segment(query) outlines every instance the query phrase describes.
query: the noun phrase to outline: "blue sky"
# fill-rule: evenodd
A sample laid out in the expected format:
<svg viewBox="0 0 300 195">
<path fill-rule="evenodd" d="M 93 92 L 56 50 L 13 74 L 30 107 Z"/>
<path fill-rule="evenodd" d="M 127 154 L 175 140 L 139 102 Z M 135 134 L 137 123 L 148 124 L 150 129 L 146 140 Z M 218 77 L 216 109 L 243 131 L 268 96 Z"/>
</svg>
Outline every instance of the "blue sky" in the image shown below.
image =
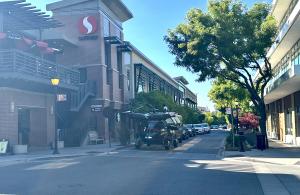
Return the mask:
<svg viewBox="0 0 300 195">
<path fill-rule="evenodd" d="M 206 9 L 207 4 L 207 0 L 132 0 L 123 0 L 124 4 L 130 9 L 134 16 L 134 18 L 124 23 L 124 29 L 125 39 L 129 41 L 134 45 L 154 62 L 162 69 L 173 77 L 178 76 L 183 76 L 191 83 L 187 86 L 198 95 L 198 106 L 208 106 L 212 111 L 213 105 L 209 100 L 207 94 L 211 86 L 210 81 L 201 83 L 195 82 L 197 75 L 188 72 L 183 68 L 174 66 L 174 56 L 169 54 L 167 46 L 162 37 L 167 34 L 168 29 L 175 28 L 179 23 L 183 22 L 186 14 L 191 8 L 195 8 Z M 27 0 L 43 10 L 47 3 L 56 1 L 58 0 Z M 254 2 L 263 2 L 258 0 L 244 0 L 243 2 L 251 6 Z"/>
</svg>

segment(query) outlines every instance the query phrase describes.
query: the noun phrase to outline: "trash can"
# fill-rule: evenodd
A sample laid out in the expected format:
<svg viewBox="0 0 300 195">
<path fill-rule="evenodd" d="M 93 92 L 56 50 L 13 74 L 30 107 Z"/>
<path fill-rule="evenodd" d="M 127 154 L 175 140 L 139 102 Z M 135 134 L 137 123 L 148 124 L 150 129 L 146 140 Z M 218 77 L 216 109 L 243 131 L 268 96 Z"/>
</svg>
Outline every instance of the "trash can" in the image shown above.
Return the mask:
<svg viewBox="0 0 300 195">
<path fill-rule="evenodd" d="M 244 132 L 240 131 L 238 133 L 239 139 L 239 143 L 240 141 L 239 146 L 239 151 L 241 152 L 245 152 L 244 141 L 245 143 L 245 137 Z"/>
<path fill-rule="evenodd" d="M 266 142 L 265 135 L 264 135 L 260 133 L 259 133 L 255 136 L 257 136 L 257 149 L 261 150 L 265 150 L 266 148 Z"/>
</svg>

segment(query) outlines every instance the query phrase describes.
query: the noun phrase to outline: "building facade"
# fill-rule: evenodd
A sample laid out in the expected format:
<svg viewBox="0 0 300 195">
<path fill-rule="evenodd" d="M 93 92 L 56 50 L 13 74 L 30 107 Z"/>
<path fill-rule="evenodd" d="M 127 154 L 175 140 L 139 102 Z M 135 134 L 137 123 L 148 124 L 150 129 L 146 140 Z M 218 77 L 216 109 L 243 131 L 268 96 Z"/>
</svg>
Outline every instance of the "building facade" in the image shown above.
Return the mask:
<svg viewBox="0 0 300 195">
<path fill-rule="evenodd" d="M 187 87 L 188 81 L 184 85 L 180 79 L 186 80 L 182 77 L 173 78 L 161 69 L 153 62 L 140 51 L 135 47 L 131 45 L 132 51 L 132 64 L 133 70 L 132 74 L 134 75 L 131 82 L 133 83 L 133 90 L 131 94 L 133 99 L 135 95 L 141 92 L 147 93 L 148 92 L 157 90 L 165 93 L 172 97 L 173 101 L 178 104 L 183 105 L 189 106 L 191 108 L 196 109 L 197 105 L 197 96 Z"/>
<path fill-rule="evenodd" d="M 134 98 L 137 93 L 158 90 L 170 95 L 176 103 L 188 105 L 192 108 L 196 108 L 198 98 L 185 85 L 172 78 L 158 67 L 140 51 L 124 39 L 122 24 L 134 16 L 120 0 L 62 0 L 47 5 L 47 10 L 53 13 L 51 18 L 22 0 L 8 0 L 0 3 L 0 127 L 0 139 L 8 139 L 11 145 L 27 145 L 31 147 L 45 147 L 53 144 L 56 130 L 55 125 L 60 131 L 59 138 L 64 141 L 66 146 L 77 146 L 83 144 L 89 131 L 96 131 L 107 143 L 113 139 L 117 140 L 122 120 L 121 113 L 128 110 L 130 101 Z M 51 78 L 58 78 L 60 82 L 57 88 L 51 85 Z"/>
<path fill-rule="evenodd" d="M 61 54 L 56 56 L 56 61 L 67 66 L 78 69 L 80 73 L 79 93 L 72 94 L 71 101 L 71 108 L 72 114 L 68 113 L 66 117 L 67 125 L 65 128 L 70 130 L 69 134 L 72 135 L 74 131 L 84 134 L 92 130 L 97 131 L 99 135 L 109 142 L 111 138 L 117 138 L 117 131 L 119 128 L 118 114 L 123 110 L 128 101 L 127 72 L 132 70 L 127 70 L 124 61 L 126 54 L 131 51 L 127 43 L 123 38 L 123 30 L 122 23 L 132 18 L 132 14 L 120 0 L 113 1 L 107 0 L 65 0 L 52 3 L 47 5 L 47 10 L 52 12 L 55 19 L 61 22 L 64 26 L 46 32 L 45 40 L 63 51 Z"/>
<path fill-rule="evenodd" d="M 0 96 L 0 139 L 7 139 L 11 145 L 28 145 L 34 147 L 42 147 L 47 146 L 53 142 L 55 129 L 55 115 L 54 111 L 55 99 L 55 91 L 50 80 L 55 77 L 60 77 L 60 83 L 58 91 L 64 94 L 70 94 L 78 90 L 80 75 L 79 71 L 51 61 L 54 55 L 54 48 L 49 47 L 47 43 L 42 40 L 43 31 L 49 29 L 59 27 L 63 25 L 35 9 L 29 4 L 24 3 L 24 1 L 5 1 L 0 3 Z"/>
<path fill-rule="evenodd" d="M 274 0 L 271 13 L 277 20 L 279 27 L 278 35 L 275 42 L 268 52 L 268 57 L 272 65 L 273 77 L 266 88 L 265 95 L 265 101 L 267 109 L 267 124 L 268 136 L 272 138 L 277 139 L 289 144 L 300 145 L 300 65 L 300 35 L 299 31 L 300 19 L 299 15 L 300 11 L 300 0 Z"/>
</svg>

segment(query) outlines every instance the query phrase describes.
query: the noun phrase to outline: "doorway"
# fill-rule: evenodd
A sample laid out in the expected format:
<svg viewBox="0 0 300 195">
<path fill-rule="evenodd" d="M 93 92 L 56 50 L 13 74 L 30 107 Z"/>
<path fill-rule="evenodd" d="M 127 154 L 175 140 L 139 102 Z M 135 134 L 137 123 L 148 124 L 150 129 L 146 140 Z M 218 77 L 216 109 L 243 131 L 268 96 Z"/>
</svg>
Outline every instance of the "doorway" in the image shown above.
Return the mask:
<svg viewBox="0 0 300 195">
<path fill-rule="evenodd" d="M 30 110 L 25 108 L 19 108 L 18 111 L 18 144 L 27 145 L 29 144 L 30 125 Z"/>
</svg>

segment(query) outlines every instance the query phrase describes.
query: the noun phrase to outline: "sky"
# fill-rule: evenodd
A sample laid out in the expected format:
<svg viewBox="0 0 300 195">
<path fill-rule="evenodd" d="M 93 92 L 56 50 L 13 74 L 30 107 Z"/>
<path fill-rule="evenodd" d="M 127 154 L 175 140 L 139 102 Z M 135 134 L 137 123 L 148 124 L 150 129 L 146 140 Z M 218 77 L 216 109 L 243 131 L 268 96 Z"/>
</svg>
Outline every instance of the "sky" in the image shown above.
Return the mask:
<svg viewBox="0 0 300 195">
<path fill-rule="evenodd" d="M 123 24 L 125 40 L 129 41 L 163 70 L 173 77 L 179 76 L 183 76 L 187 79 L 189 83 L 188 87 L 195 93 L 197 94 L 198 100 L 198 105 L 201 106 L 207 107 L 211 110 L 214 110 L 214 105 L 209 99 L 207 95 L 211 87 L 211 81 L 208 81 L 200 83 L 195 81 L 197 79 L 197 75 L 187 71 L 183 68 L 174 66 L 174 57 L 169 52 L 167 45 L 162 38 L 167 34 L 168 29 L 172 29 L 185 20 L 186 13 L 193 8 L 199 8 L 206 11 L 207 4 L 207 0 L 123 0 L 123 3 L 129 8 L 135 17 Z M 44 11 L 46 4 L 58 0 L 26 0 Z M 260 0 L 243 0 L 242 2 L 246 3 L 249 6 L 256 2 L 263 2 Z"/>
</svg>

